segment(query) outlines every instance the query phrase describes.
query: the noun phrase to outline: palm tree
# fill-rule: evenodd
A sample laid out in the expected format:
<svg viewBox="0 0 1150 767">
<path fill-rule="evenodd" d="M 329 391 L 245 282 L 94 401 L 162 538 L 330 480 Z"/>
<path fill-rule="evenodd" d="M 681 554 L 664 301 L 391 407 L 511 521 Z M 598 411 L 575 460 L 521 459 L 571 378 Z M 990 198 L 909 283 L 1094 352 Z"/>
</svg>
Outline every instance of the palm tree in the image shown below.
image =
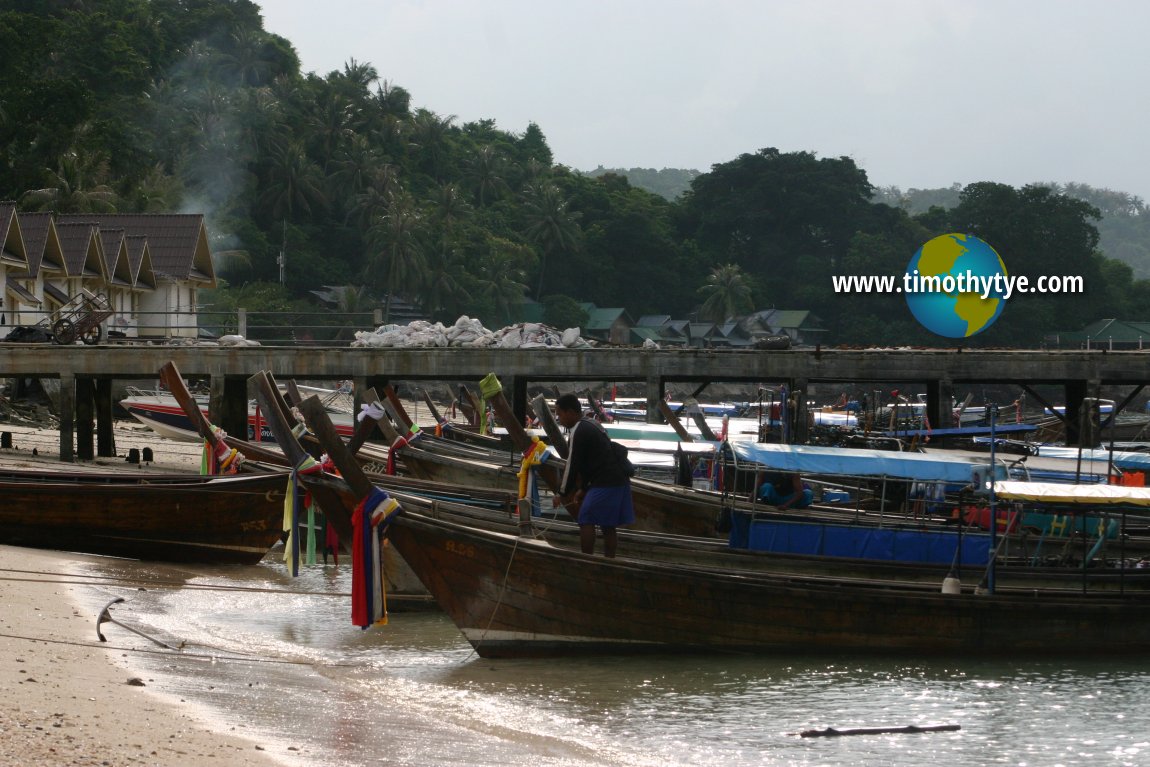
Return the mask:
<svg viewBox="0 0 1150 767">
<path fill-rule="evenodd" d="M 368 241 L 374 252 L 369 261 L 367 277 L 374 277 L 378 286 L 378 274 L 386 275 L 384 287 L 387 294 L 385 303 L 384 324 L 389 321 L 392 298 L 402 284 L 416 286 L 422 282 L 425 268 L 421 243 L 422 227 L 422 216 L 413 198 L 405 191 L 401 190 L 393 196 L 386 211 L 368 231 Z"/>
<path fill-rule="evenodd" d="M 323 178 L 320 169 L 308 157 L 300 141 L 293 141 L 280 146 L 275 153 L 270 171 L 270 181 L 262 196 L 262 202 L 267 206 L 272 218 L 292 217 L 298 213 L 310 213 L 314 207 L 323 208 L 327 203 L 323 190 Z"/>
<path fill-rule="evenodd" d="M 348 213 L 349 220 L 354 217 L 361 227 L 369 228 L 371 223 L 383 215 L 388 208 L 392 197 L 400 190 L 396 166 L 385 164 L 376 168 L 371 172 L 366 185 L 354 198 Z"/>
<path fill-rule="evenodd" d="M 85 159 L 72 150 L 60 156 L 56 170 L 45 169 L 49 186 L 25 192 L 21 201 L 28 210 L 49 210 L 56 213 L 112 213 L 116 211 L 117 196 L 110 186 L 103 182 L 107 174 L 107 160 L 99 155 Z"/>
<path fill-rule="evenodd" d="M 525 203 L 528 224 L 525 233 L 528 239 L 540 247 L 542 252 L 536 298 L 541 299 L 544 287 L 547 258 L 574 251 L 580 234 L 577 222 L 581 213 L 568 211 L 568 203 L 557 186 L 549 183 L 528 186 Z"/>
<path fill-rule="evenodd" d="M 457 118 L 453 115 L 441 117 L 426 109 L 419 109 L 415 116 L 412 127 L 412 143 L 419 148 L 420 161 L 426 171 L 437 180 L 441 178 L 443 170 L 443 164 L 448 154 L 448 139 L 452 125 Z"/>
<path fill-rule="evenodd" d="M 495 199 L 508 188 L 502 174 L 504 163 L 503 159 L 492 145 L 485 145 L 478 150 L 469 161 L 468 174 L 475 186 L 480 208 L 486 207 L 488 201 Z"/>
<path fill-rule="evenodd" d="M 309 113 L 306 119 L 309 134 L 319 140 L 319 154 L 322 159 L 325 173 L 340 147 L 344 145 L 353 134 L 352 125 L 358 118 L 360 109 L 344 98 L 341 94 L 329 88 L 323 90 L 313 109 Z"/>
<path fill-rule="evenodd" d="M 476 288 L 475 297 L 486 301 L 499 315 L 499 321 L 504 321 L 510 318 L 513 308 L 522 302 L 526 293 L 525 275 L 519 265 L 522 260 L 517 251 L 524 247 L 492 236 L 490 243 L 490 248 L 486 258 L 476 265 L 473 275 Z"/>
<path fill-rule="evenodd" d="M 433 314 L 449 305 L 457 305 L 469 299 L 468 293 L 462 283 L 461 277 L 466 269 L 455 241 L 455 228 L 470 215 L 470 208 L 455 184 L 441 185 L 435 198 L 430 220 L 431 227 L 437 236 L 436 246 L 428 249 L 426 268 L 421 288 L 421 300 L 425 308 Z"/>
<path fill-rule="evenodd" d="M 726 264 L 714 268 L 699 292 L 706 296 L 700 311 L 700 318 L 717 322 L 723 322 L 749 310 L 752 306 L 751 297 L 751 289 L 747 277 L 738 265 Z"/>
</svg>

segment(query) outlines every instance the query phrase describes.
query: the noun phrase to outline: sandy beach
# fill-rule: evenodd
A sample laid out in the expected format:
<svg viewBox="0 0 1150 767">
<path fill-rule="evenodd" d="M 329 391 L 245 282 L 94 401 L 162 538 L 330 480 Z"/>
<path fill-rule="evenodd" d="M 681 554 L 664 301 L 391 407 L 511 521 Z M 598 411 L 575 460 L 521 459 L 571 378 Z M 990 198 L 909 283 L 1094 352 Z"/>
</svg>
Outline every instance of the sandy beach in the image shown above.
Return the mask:
<svg viewBox="0 0 1150 767">
<path fill-rule="evenodd" d="M 108 623 L 103 628 L 110 643 L 99 643 L 96 633 L 97 614 L 88 614 L 74 594 L 83 586 L 68 575 L 88 558 L 84 555 L 0 546 L 0 600 L 5 607 L 0 623 L 0 675 L 5 693 L 0 698 L 0 765 L 50 764 L 55 765 L 280 765 L 268 751 L 278 747 L 237 738 L 234 728 L 217 730 L 193 707 L 148 686 L 150 681 L 132 672 L 132 656 L 141 643 Z M 75 470 L 118 470 L 148 472 L 197 471 L 200 446 L 163 440 L 146 428 L 121 421 L 114 430 L 118 455 L 70 464 L 58 462 L 59 433 L 54 429 L 4 424 L 1 428 L 12 433 L 13 448 L 0 451 L 0 466 Z M 149 465 L 134 466 L 123 459 L 130 448 L 151 447 L 155 460 Z"/>
<path fill-rule="evenodd" d="M 83 585 L 68 585 L 70 569 L 85 559 L 83 555 L 0 546 L 0 601 L 5 607 L 0 623 L 0 672 L 4 693 L 0 700 L 0 765 L 249 765 L 279 765 L 261 744 L 242 739 L 230 731 L 216 731 L 190 707 L 183 711 L 176 699 L 169 699 L 148 688 L 149 680 L 131 672 L 132 655 L 141 644 L 108 623 L 102 628 L 109 643 L 99 643 L 96 633 L 96 614 L 87 614 L 72 596 Z"/>
</svg>

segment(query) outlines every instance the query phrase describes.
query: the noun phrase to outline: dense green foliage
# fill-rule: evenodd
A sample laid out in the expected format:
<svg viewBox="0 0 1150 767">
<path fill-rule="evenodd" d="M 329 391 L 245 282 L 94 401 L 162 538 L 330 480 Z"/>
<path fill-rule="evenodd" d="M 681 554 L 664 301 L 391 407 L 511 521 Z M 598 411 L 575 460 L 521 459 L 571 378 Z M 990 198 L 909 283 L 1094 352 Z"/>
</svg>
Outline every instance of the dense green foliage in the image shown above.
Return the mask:
<svg viewBox="0 0 1150 767">
<path fill-rule="evenodd" d="M 547 316 L 564 325 L 582 317 L 577 301 L 625 307 L 632 317 L 652 313 L 724 319 L 752 308 L 809 309 L 822 318 L 833 343 L 938 343 L 910 317 L 899 295 L 835 295 L 831 274 L 902 274 L 913 252 L 929 237 L 955 230 L 981 235 L 999 251 L 1012 273 L 1084 275 L 1087 295 L 1015 298 L 999 322 L 973 343 L 1035 345 L 1050 331 L 1073 329 L 1101 316 L 1139 317 L 1150 310 L 1150 286 L 1133 280 L 1130 268 L 1098 254 L 1097 214 L 1143 231 L 1148 217 L 1140 200 L 1086 188 L 977 184 L 938 195 L 933 207 L 887 206 L 852 159 L 766 149 L 742 155 L 691 179 L 686 193 L 648 192 L 615 171 L 586 176 L 556 164 L 540 125 L 512 133 L 487 120 L 465 123 L 414 105 L 411 94 L 354 58 L 328 75 L 303 74 L 291 42 L 263 30 L 258 6 L 250 0 L 23 0 L 0 10 L 0 198 L 17 199 L 22 210 L 93 211 L 197 211 L 207 215 L 218 269 L 231 286 L 211 298 L 220 306 L 295 308 L 318 285 L 362 284 L 371 294 L 416 300 L 435 319 L 450 321 L 466 313 L 494 326 L 517 317 L 525 299 L 541 300 Z M 682 173 L 663 170 L 641 183 L 683 182 Z M 1150 252 L 1134 248 L 1122 258 L 1150 266 Z M 285 285 L 278 286 L 280 253 L 285 254 Z M 347 294 L 362 310 L 366 293 Z"/>
</svg>

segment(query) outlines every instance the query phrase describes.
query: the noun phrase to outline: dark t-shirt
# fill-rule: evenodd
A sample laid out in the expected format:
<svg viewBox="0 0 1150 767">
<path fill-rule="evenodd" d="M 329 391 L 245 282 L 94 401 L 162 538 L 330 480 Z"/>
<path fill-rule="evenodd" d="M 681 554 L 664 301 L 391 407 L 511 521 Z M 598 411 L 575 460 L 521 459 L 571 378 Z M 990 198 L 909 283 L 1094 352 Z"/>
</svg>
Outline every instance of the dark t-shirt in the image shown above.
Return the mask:
<svg viewBox="0 0 1150 767">
<path fill-rule="evenodd" d="M 624 469 L 614 455 L 610 439 L 606 432 L 598 423 L 582 418 L 572 430 L 569 439 L 569 453 L 561 489 L 561 495 L 568 495 L 577 488 L 623 486 L 628 484 L 629 480 Z"/>
</svg>

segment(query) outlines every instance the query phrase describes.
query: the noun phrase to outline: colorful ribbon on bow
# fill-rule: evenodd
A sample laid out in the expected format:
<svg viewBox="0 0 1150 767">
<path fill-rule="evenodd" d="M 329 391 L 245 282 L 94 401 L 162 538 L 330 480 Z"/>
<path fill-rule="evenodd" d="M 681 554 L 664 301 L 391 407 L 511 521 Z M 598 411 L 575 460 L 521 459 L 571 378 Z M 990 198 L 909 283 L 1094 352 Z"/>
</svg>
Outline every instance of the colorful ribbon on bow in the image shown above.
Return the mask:
<svg viewBox="0 0 1150 767">
<path fill-rule="evenodd" d="M 200 475 L 236 474 L 245 457 L 235 449 L 228 446 L 224 440 L 228 434 L 218 426 L 210 425 L 214 439 L 205 438 L 203 446 Z"/>
<path fill-rule="evenodd" d="M 409 444 L 420 436 L 420 427 L 416 424 L 412 424 L 407 434 L 401 436 L 396 439 L 389 448 L 385 472 L 387 475 L 392 476 L 396 474 L 395 461 L 395 457 L 398 451 Z"/>
<path fill-rule="evenodd" d="M 358 504 L 352 515 L 354 534 L 353 543 L 352 624 L 365 629 L 374 623 L 387 624 L 386 593 L 386 581 L 382 574 L 381 547 L 380 539 L 394 515 L 400 510 L 399 504 L 382 489 L 373 487 L 372 492 Z"/>
<path fill-rule="evenodd" d="M 494 373 L 490 373 L 480 381 L 479 386 L 481 395 L 480 430 L 480 434 L 486 434 L 489 428 L 494 430 L 493 415 L 488 416 L 487 401 L 493 398 L 498 394 L 502 392 L 502 385 L 497 377 Z"/>
<path fill-rule="evenodd" d="M 545 463 L 553 453 L 546 444 L 537 436 L 532 436 L 532 443 L 530 448 L 524 453 L 520 469 L 517 475 L 518 481 L 519 499 L 530 498 L 533 509 L 539 509 L 539 496 L 537 476 L 537 467 Z"/>
<path fill-rule="evenodd" d="M 285 494 L 283 528 L 288 534 L 283 559 L 293 577 L 299 577 L 300 544 L 298 532 L 299 517 L 304 505 L 304 495 L 301 491 L 300 475 L 322 473 L 322 466 L 308 455 L 291 469 Z"/>
</svg>

